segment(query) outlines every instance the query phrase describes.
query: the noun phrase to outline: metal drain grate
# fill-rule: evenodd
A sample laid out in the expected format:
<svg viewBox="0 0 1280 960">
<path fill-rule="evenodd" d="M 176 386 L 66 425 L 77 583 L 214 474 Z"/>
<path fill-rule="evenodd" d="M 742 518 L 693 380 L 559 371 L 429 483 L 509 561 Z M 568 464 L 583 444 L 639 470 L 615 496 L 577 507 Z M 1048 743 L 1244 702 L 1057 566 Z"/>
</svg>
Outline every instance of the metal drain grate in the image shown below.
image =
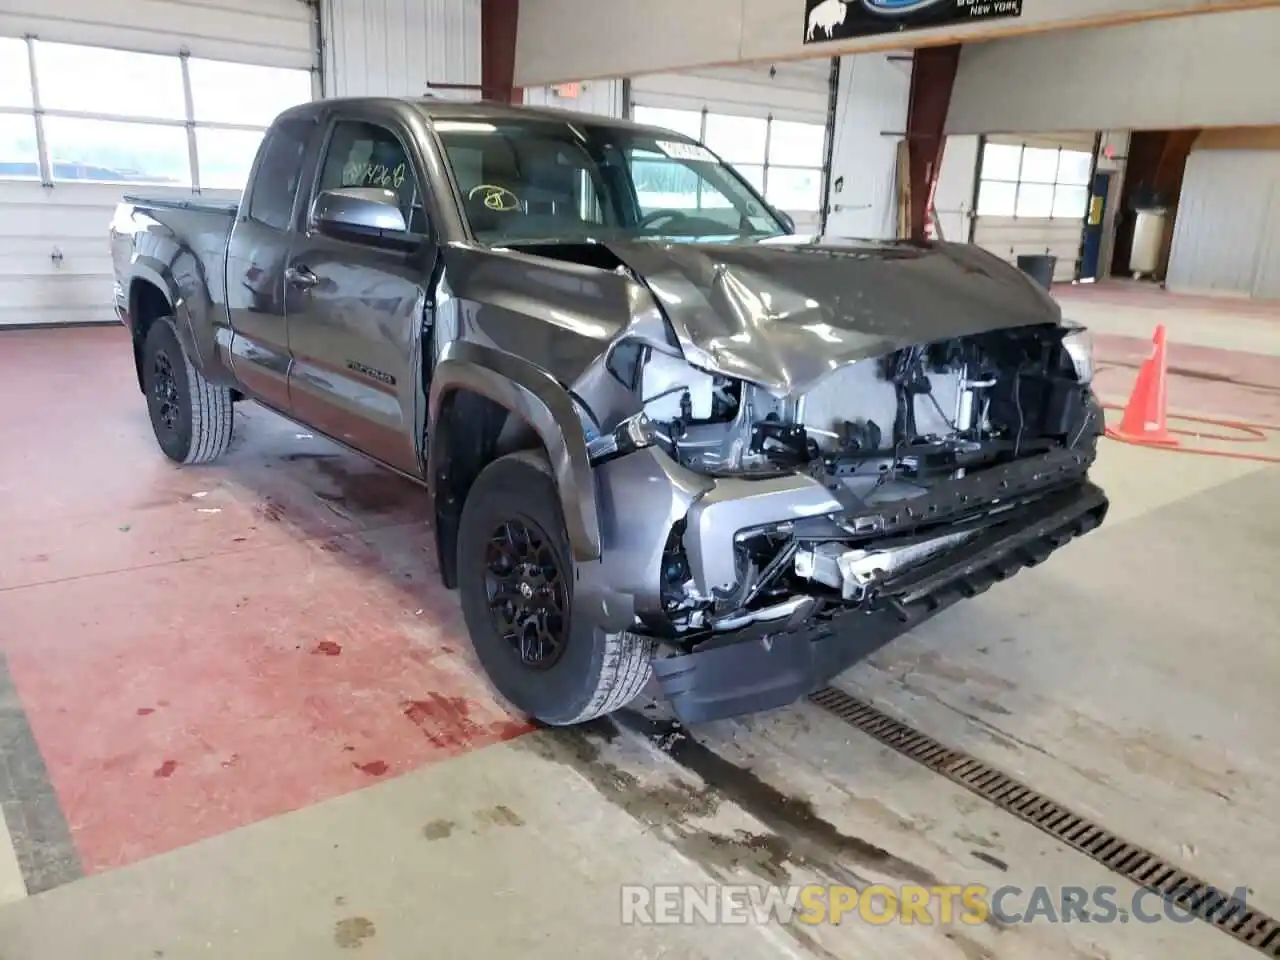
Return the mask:
<svg viewBox="0 0 1280 960">
<path fill-rule="evenodd" d="M 1090 819 L 1068 809 L 1012 777 L 962 751 L 951 748 L 842 691 L 826 687 L 809 697 L 813 703 L 901 754 L 916 761 L 1100 863 L 1113 872 L 1158 895 L 1268 957 L 1280 959 L 1280 921 L 1247 906 L 1227 892 L 1204 881 L 1147 850 L 1125 840 Z"/>
</svg>

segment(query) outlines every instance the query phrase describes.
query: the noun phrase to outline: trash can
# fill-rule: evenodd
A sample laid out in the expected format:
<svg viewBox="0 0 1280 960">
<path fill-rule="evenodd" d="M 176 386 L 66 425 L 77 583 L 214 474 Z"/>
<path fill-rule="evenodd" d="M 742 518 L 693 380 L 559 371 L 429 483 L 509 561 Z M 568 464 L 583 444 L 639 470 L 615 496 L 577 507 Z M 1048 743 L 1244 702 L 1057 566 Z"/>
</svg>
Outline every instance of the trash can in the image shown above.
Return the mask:
<svg viewBox="0 0 1280 960">
<path fill-rule="evenodd" d="M 1032 278 L 1047 290 L 1051 288 L 1056 267 L 1057 257 L 1046 254 L 1041 255 L 1021 255 L 1017 257 L 1017 267 Z"/>
</svg>

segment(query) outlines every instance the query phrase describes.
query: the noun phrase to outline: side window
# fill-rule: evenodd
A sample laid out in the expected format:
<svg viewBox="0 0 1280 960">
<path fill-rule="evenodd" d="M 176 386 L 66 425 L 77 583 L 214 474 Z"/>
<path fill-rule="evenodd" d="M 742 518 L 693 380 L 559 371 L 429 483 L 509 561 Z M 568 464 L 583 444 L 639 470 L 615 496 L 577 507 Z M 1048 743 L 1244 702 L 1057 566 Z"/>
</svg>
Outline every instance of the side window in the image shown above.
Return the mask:
<svg viewBox="0 0 1280 960">
<path fill-rule="evenodd" d="M 409 157 L 400 139 L 389 129 L 380 125 L 361 121 L 339 121 L 333 128 L 321 170 L 319 190 L 369 187 L 389 189 L 397 194 L 402 212 L 412 233 L 427 233 L 427 223 L 422 192 Z"/>
<path fill-rule="evenodd" d="M 282 120 L 274 126 L 261 147 L 262 157 L 252 187 L 249 215 L 254 220 L 283 231 L 289 228 L 295 199 L 301 177 L 303 156 L 314 124 L 306 120 Z"/>
</svg>

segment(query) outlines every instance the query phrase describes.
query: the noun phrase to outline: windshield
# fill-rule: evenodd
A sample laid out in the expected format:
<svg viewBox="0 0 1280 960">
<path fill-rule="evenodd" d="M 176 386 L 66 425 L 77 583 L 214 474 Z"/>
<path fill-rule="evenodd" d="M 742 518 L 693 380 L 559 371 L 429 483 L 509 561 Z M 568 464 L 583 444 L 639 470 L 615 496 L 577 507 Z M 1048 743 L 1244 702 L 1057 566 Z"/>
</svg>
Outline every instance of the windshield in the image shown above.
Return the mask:
<svg viewBox="0 0 1280 960">
<path fill-rule="evenodd" d="M 476 239 L 489 245 L 546 240 L 576 240 L 614 236 L 709 240 L 772 237 L 787 233 L 785 225 L 739 176 L 702 146 L 675 133 L 650 132 L 587 122 L 580 125 L 539 118 L 508 120 L 435 120 L 434 125 L 464 200 L 465 213 Z"/>
</svg>

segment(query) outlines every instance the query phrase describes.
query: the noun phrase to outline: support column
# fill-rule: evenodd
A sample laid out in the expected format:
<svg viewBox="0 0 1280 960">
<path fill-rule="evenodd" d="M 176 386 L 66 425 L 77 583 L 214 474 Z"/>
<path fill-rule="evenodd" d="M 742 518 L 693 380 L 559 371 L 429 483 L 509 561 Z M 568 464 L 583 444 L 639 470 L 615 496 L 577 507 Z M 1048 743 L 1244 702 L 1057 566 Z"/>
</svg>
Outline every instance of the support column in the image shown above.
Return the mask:
<svg viewBox="0 0 1280 960">
<path fill-rule="evenodd" d="M 916 49 L 914 56 L 907 121 L 907 143 L 910 178 L 910 237 L 919 241 L 926 239 L 928 211 L 931 207 L 941 165 L 945 140 L 944 130 L 959 62 L 961 44 Z"/>
<path fill-rule="evenodd" d="M 482 62 L 481 90 L 483 99 L 518 104 L 523 102 L 523 89 L 515 86 L 514 76 L 519 0 L 481 0 L 481 28 Z"/>
</svg>

